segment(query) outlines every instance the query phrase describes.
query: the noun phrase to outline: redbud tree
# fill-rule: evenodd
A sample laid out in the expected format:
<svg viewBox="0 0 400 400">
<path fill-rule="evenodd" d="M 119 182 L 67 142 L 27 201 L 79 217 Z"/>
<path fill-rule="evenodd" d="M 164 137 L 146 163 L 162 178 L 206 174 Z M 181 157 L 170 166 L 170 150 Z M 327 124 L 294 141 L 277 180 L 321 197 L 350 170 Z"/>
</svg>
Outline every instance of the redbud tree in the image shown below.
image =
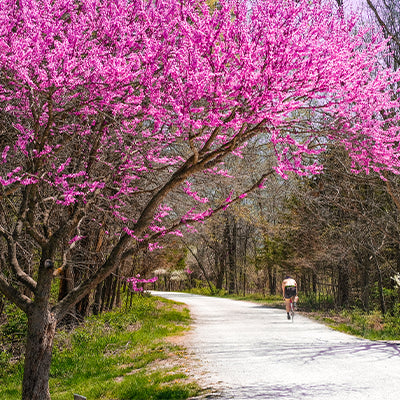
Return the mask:
<svg viewBox="0 0 400 400">
<path fill-rule="evenodd" d="M 22 399 L 50 399 L 48 384 L 53 340 L 57 324 L 71 308 L 116 269 L 123 259 L 131 255 L 136 245 L 157 247 L 157 237 L 170 234 L 181 235 L 196 221 L 205 219 L 263 185 L 268 176 L 275 173 L 286 179 L 288 173 L 313 174 L 322 172 L 317 156 L 331 142 L 341 143 L 354 161 L 354 171 L 399 172 L 399 136 L 395 87 L 399 77 L 382 63 L 387 44 L 367 28 L 357 29 L 355 18 L 345 19 L 332 8 L 317 1 L 302 0 L 218 1 L 212 8 L 202 0 L 3 0 L 0 4 L 0 187 L 1 205 L 0 222 L 1 250 L 0 291 L 27 314 L 28 328 Z M 247 144 L 257 139 L 269 144 L 276 154 L 276 163 L 271 170 L 263 171 L 257 181 L 242 181 L 240 193 L 226 189 L 226 199 L 213 210 L 195 178 L 202 175 L 225 180 L 232 174 L 223 163 L 230 157 L 242 157 Z M 95 267 L 58 302 L 50 296 L 53 280 L 78 259 L 74 253 L 89 232 L 98 230 L 101 223 L 108 234 L 108 250 L 99 266 Z M 176 204 L 173 200 L 185 196 L 192 202 Z"/>
</svg>

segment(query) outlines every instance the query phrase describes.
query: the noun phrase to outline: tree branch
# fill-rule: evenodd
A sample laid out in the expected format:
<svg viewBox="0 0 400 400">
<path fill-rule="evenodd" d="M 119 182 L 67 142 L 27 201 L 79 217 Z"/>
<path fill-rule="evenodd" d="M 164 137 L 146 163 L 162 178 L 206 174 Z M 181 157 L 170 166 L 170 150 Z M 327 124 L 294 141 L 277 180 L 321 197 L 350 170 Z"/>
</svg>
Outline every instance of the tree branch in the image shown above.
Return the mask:
<svg viewBox="0 0 400 400">
<path fill-rule="evenodd" d="M 8 299 L 9 300 L 17 305 L 20 309 L 26 313 L 27 313 L 28 309 L 28 306 L 33 302 L 28 297 L 22 294 L 16 289 L 10 285 L 9 284 L 6 279 L 2 273 L 0 273 L 0 290 Z"/>
<path fill-rule="evenodd" d="M 378 22 L 384 30 L 396 44 L 400 47 L 400 40 L 397 36 L 393 34 L 381 17 L 378 12 L 378 11 L 374 5 L 373 4 L 371 0 L 367 0 L 367 3 L 368 5 L 375 15 L 376 18 Z"/>
<path fill-rule="evenodd" d="M 19 264 L 17 256 L 17 248 L 16 243 L 14 239 L 11 235 L 6 232 L 2 231 L 3 237 L 6 239 L 8 248 L 8 261 L 10 265 L 14 275 L 15 275 L 16 279 L 33 292 L 35 292 L 37 285 L 36 281 L 28 274 L 23 271 Z"/>
<path fill-rule="evenodd" d="M 132 240 L 132 239 L 128 234 L 123 234 L 118 242 L 114 247 L 107 259 L 103 264 L 96 272 L 96 273 L 88 278 L 78 286 L 71 291 L 59 302 L 51 309 L 58 321 L 62 319 L 67 313 L 70 308 L 84 297 L 88 293 L 114 271 L 117 267 L 121 259 L 121 255 L 127 246 Z"/>
</svg>

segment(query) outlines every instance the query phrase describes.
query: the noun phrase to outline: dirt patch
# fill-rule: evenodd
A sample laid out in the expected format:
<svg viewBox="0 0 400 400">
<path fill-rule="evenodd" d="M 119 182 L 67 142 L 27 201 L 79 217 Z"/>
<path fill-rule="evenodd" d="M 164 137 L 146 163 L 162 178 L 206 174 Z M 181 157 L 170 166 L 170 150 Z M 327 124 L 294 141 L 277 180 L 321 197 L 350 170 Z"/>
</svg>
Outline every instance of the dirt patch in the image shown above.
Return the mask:
<svg viewBox="0 0 400 400">
<path fill-rule="evenodd" d="M 187 331 L 180 335 L 166 337 L 165 340 L 168 343 L 179 346 L 183 346 L 185 345 L 187 341 L 186 336 L 190 333 Z"/>
<path fill-rule="evenodd" d="M 117 355 L 122 353 L 126 351 L 130 344 L 130 342 L 127 342 L 126 344 L 122 346 L 113 344 L 110 344 L 106 345 L 104 352 L 104 356 L 107 357 L 109 357 Z"/>
<path fill-rule="evenodd" d="M 165 307 L 165 303 L 159 300 L 157 300 L 155 304 L 156 309 L 160 309 Z"/>
<path fill-rule="evenodd" d="M 352 318 L 343 316 L 344 315 L 337 314 L 318 312 L 300 312 L 300 314 L 318 321 L 329 324 L 333 324 L 337 325 L 344 324 L 349 324 L 351 323 L 351 319 Z"/>
<path fill-rule="evenodd" d="M 182 303 L 167 303 L 158 300 L 156 303 L 156 307 L 157 309 L 166 308 L 166 307 L 169 308 L 176 310 L 180 312 L 188 308 L 188 307 L 186 304 Z"/>
<path fill-rule="evenodd" d="M 188 308 L 186 304 L 174 304 L 174 307 L 172 307 L 176 310 L 180 312 L 186 310 L 184 309 L 188 309 Z"/>
<path fill-rule="evenodd" d="M 140 322 L 136 322 L 136 323 L 128 325 L 126 328 L 126 331 L 131 332 L 133 332 L 139 330 L 142 326 L 142 324 Z"/>
</svg>

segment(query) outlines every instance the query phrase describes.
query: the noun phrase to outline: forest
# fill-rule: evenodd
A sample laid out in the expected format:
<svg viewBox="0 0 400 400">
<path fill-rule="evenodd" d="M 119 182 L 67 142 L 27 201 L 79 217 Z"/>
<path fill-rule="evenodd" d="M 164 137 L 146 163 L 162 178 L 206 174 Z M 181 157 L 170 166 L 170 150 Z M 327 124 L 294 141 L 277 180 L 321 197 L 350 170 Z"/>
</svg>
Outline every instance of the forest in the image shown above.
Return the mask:
<svg viewBox="0 0 400 400">
<path fill-rule="evenodd" d="M 280 296 L 280 282 L 288 273 L 297 279 L 303 309 L 334 309 L 356 308 L 400 316 L 400 149 L 399 114 L 400 6 L 395 0 L 364 0 L 359 17 L 352 13 L 350 0 L 322 1 L 255 1 L 250 10 L 245 2 L 222 0 L 217 2 L 164 0 L 157 3 L 138 0 L 54 0 L 11 0 L 0 3 L 0 198 L 0 325 L 8 322 L 7 310 L 11 304 L 27 316 L 27 329 L 22 399 L 50 399 L 48 384 L 55 332 L 59 327 L 75 327 L 91 315 L 98 315 L 130 302 L 144 289 L 189 290 L 213 294 Z"/>
</svg>

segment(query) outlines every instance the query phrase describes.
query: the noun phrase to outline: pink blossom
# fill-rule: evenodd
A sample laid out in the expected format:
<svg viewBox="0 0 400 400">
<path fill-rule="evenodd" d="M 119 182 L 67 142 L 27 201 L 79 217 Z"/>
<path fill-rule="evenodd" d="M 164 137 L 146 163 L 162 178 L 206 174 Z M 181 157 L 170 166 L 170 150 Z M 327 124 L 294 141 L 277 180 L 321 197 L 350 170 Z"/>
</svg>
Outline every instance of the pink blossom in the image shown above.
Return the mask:
<svg viewBox="0 0 400 400">
<path fill-rule="evenodd" d="M 211 169 L 206 169 L 205 168 L 204 173 L 208 173 L 214 175 L 220 175 L 229 178 L 234 178 L 234 176 L 230 174 L 228 170 L 220 170 L 216 167 L 215 167 Z"/>
<path fill-rule="evenodd" d="M 203 198 L 198 195 L 198 192 L 195 192 L 191 190 L 192 183 L 191 183 L 187 181 L 185 182 L 186 186 L 186 187 L 183 188 L 184 192 L 190 196 L 197 201 L 201 203 L 206 203 L 209 201 L 208 198 L 204 197 Z"/>
<path fill-rule="evenodd" d="M 6 145 L 2 153 L 2 154 L 1 158 L 2 156 L 3 163 L 5 163 L 7 159 L 7 154 L 10 148 L 11 147 L 7 145 L 7 147 Z"/>
<path fill-rule="evenodd" d="M 19 181 L 23 185 L 29 185 L 36 184 L 38 182 L 38 178 L 33 176 L 27 176 L 29 177 L 25 177 Z"/>
<path fill-rule="evenodd" d="M 76 235 L 78 236 L 75 236 L 71 239 L 70 240 L 68 243 L 71 244 L 80 240 L 86 237 L 87 236 Z"/>
<path fill-rule="evenodd" d="M 163 218 L 164 218 L 169 215 L 169 212 L 172 211 L 172 208 L 167 205 L 163 204 L 161 204 L 158 208 L 159 211 L 154 215 L 154 221 L 161 222 Z"/>
<path fill-rule="evenodd" d="M 186 226 L 187 232 L 192 233 L 196 233 L 199 231 L 193 226 L 188 224 L 184 225 Z"/>
<path fill-rule="evenodd" d="M 132 288 L 133 291 L 138 292 L 143 292 L 144 290 L 143 286 L 138 286 L 138 284 L 149 283 L 153 283 L 157 281 L 158 279 L 158 277 L 156 276 L 152 278 L 148 279 L 140 279 L 140 274 L 137 274 L 136 277 L 134 277 L 126 278 L 126 281 L 131 284 Z"/>
<path fill-rule="evenodd" d="M 151 251 L 151 252 L 157 249 L 162 249 L 163 247 L 157 242 L 155 243 L 149 243 L 148 246 L 149 251 Z"/>
<path fill-rule="evenodd" d="M 191 209 L 187 214 L 182 217 L 182 221 L 185 222 L 189 220 L 194 221 L 202 221 L 206 218 L 213 214 L 213 210 L 210 208 L 207 210 L 202 212 L 196 213 L 192 212 L 195 210 L 193 209 Z"/>
<path fill-rule="evenodd" d="M 156 232 L 162 232 L 166 231 L 166 227 L 164 226 L 162 226 L 150 225 L 149 228 L 151 231 Z"/>
<path fill-rule="evenodd" d="M 228 203 L 232 202 L 232 199 L 233 191 L 231 191 L 228 196 L 225 200 L 226 203 Z"/>
<path fill-rule="evenodd" d="M 62 172 L 65 168 L 67 166 L 68 166 L 71 161 L 71 157 L 69 157 L 65 162 L 58 167 L 57 172 L 58 174 Z"/>
<path fill-rule="evenodd" d="M 176 230 L 168 232 L 169 234 L 181 237 L 183 237 L 183 235 L 181 231 L 179 230 Z"/>
</svg>

